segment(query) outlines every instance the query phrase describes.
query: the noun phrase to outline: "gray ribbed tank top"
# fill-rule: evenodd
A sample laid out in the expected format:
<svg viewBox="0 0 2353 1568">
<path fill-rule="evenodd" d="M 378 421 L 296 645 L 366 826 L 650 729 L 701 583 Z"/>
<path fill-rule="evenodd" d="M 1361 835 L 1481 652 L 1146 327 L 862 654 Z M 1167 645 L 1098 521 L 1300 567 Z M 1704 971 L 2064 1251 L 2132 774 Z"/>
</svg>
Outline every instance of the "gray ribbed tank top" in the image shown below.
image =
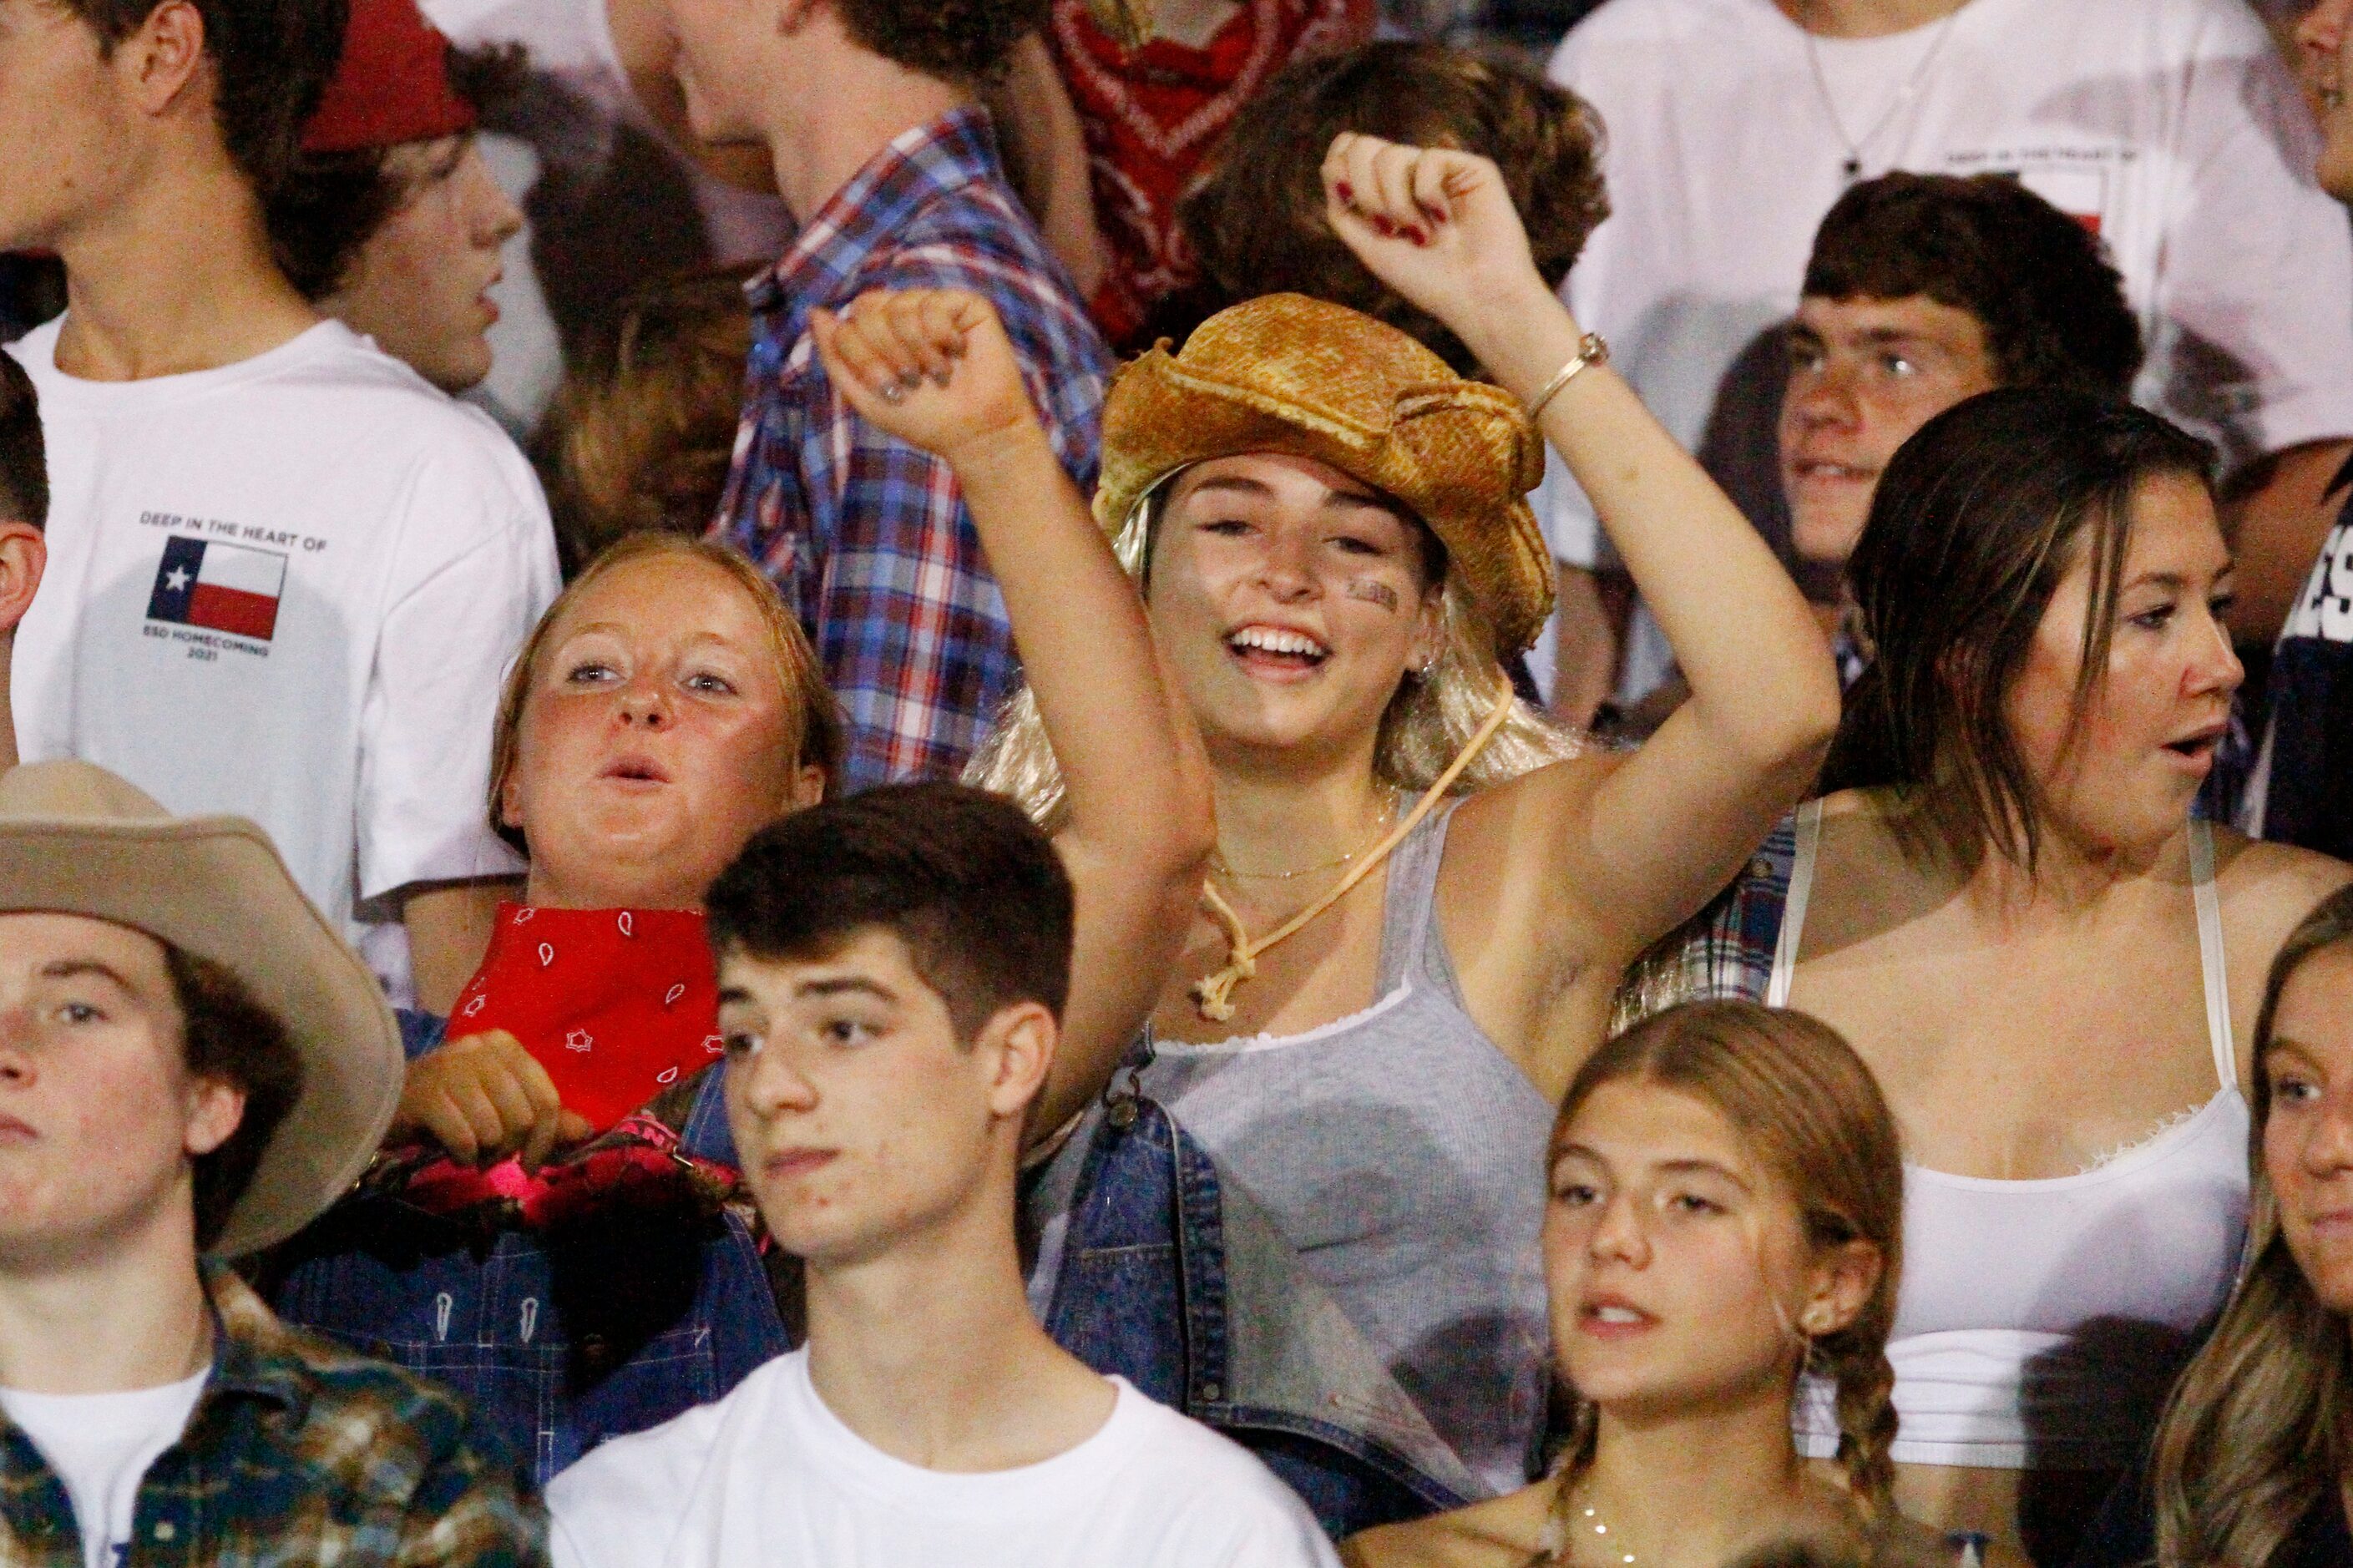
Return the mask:
<svg viewBox="0 0 2353 1568">
<path fill-rule="evenodd" d="M 1286 1233 L 1307 1270 L 1388 1361 L 1392 1373 L 1471 1471 L 1497 1494 L 1524 1485 L 1549 1373 L 1547 1308 L 1538 1239 L 1547 1194 L 1544 1161 L 1555 1110 L 1470 1017 L 1433 912 L 1436 888 L 1452 805 L 1430 816 L 1391 854 L 1377 998 L 1368 1009 L 1302 1034 L 1193 1045 L 1158 1040 L 1140 1082 L 1209 1153 L 1222 1179 L 1244 1188 Z"/>
</svg>

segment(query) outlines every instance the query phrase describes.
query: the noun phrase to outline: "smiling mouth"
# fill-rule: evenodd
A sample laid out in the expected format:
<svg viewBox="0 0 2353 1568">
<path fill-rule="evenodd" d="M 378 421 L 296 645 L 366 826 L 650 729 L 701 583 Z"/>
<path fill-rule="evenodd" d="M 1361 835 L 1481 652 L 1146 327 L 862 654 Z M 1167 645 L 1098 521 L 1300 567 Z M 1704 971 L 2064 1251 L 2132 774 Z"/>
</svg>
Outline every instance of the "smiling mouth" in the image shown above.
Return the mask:
<svg viewBox="0 0 2353 1568">
<path fill-rule="evenodd" d="M 1800 459 L 1791 464 L 1792 472 L 1800 479 L 1841 482 L 1866 482 L 1875 479 L 1877 470 L 1820 459 Z"/>
<path fill-rule="evenodd" d="M 1247 668 L 1271 673 L 1295 674 L 1312 671 L 1329 660 L 1330 649 L 1321 640 L 1304 632 L 1254 624 L 1238 628 L 1223 639 L 1228 653 Z"/>
</svg>

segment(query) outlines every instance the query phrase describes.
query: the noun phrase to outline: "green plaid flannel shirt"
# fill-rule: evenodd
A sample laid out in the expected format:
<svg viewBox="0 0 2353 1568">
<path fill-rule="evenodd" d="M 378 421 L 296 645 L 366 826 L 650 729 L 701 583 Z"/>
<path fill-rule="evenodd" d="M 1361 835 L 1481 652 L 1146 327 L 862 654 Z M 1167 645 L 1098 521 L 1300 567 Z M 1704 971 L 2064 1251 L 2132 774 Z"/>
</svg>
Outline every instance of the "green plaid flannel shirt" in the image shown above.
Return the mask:
<svg viewBox="0 0 2353 1568">
<path fill-rule="evenodd" d="M 332 1564 L 336 1568 L 545 1568 L 546 1519 L 524 1468 L 455 1396 L 419 1378 L 283 1325 L 232 1271 L 208 1263 L 205 1272 L 218 1325 L 214 1369 L 181 1440 L 154 1461 L 139 1488 L 131 1546 L 115 1568 L 270 1568 Z M 0 1568 L 83 1568 L 84 1552 L 67 1489 L 23 1432 L 0 1417 Z"/>
</svg>

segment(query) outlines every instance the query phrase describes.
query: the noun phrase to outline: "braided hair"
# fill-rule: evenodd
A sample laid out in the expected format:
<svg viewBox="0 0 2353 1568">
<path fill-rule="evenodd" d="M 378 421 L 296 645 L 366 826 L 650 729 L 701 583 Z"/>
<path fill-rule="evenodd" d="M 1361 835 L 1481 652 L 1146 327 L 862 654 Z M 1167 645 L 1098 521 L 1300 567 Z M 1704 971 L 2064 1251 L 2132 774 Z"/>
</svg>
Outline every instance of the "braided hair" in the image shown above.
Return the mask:
<svg viewBox="0 0 2353 1568">
<path fill-rule="evenodd" d="M 1876 1531 L 1894 1522 L 1893 1446 L 1897 1426 L 1886 1345 L 1893 1326 L 1900 1276 L 1903 1178 L 1900 1142 L 1894 1118 L 1867 1067 L 1835 1029 L 1805 1014 L 1740 1000 L 1687 1003 L 1651 1016 L 1606 1044 L 1587 1061 L 1566 1095 L 1559 1121 L 1564 1127 L 1600 1087 L 1630 1079 L 1677 1090 L 1717 1110 L 1796 1200 L 1810 1245 L 1821 1251 L 1859 1241 L 1876 1248 L 1883 1265 L 1873 1290 L 1851 1323 L 1808 1341 L 1801 1367 L 1833 1384 L 1840 1437 L 1837 1459 L 1862 1519 Z M 1592 1460 L 1598 1431 L 1597 1407 L 1580 1398 L 1556 1469 L 1565 1497 Z"/>
</svg>

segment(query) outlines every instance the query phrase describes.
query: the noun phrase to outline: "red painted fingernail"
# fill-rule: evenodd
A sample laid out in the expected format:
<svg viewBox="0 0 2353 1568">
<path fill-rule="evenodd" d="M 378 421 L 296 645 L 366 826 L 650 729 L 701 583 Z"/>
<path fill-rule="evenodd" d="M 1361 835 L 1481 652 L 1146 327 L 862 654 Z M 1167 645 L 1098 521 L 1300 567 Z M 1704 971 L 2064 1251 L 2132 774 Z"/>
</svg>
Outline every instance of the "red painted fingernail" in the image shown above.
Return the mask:
<svg viewBox="0 0 2353 1568">
<path fill-rule="evenodd" d="M 1377 234 L 1386 237 L 1395 236 L 1398 227 L 1385 216 L 1374 216 L 1369 220 L 1369 225 Z"/>
<path fill-rule="evenodd" d="M 1401 232 L 1410 242 L 1418 246 L 1426 245 L 1428 241 L 1425 233 L 1419 227 L 1408 226 Z"/>
<path fill-rule="evenodd" d="M 1344 201 L 1352 201 L 1354 196 L 1353 188 L 1347 182 L 1335 182 L 1335 188 L 1336 195 Z"/>
<path fill-rule="evenodd" d="M 1446 216 L 1442 210 L 1422 204 L 1420 210 L 1434 226 L 1444 222 Z"/>
</svg>

